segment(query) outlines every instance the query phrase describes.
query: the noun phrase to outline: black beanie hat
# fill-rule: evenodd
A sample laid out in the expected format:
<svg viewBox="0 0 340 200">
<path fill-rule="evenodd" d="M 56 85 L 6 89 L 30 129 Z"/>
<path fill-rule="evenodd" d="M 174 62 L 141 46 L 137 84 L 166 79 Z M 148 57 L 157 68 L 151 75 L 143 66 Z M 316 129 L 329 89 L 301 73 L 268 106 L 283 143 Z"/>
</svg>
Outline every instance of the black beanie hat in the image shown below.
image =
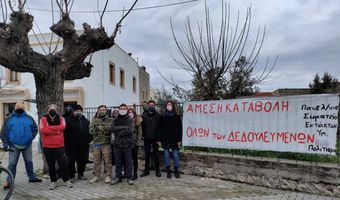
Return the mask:
<svg viewBox="0 0 340 200">
<path fill-rule="evenodd" d="M 83 111 L 83 107 L 81 105 L 77 104 L 78 105 L 73 106 L 73 109 L 74 111 L 79 110 Z"/>
</svg>

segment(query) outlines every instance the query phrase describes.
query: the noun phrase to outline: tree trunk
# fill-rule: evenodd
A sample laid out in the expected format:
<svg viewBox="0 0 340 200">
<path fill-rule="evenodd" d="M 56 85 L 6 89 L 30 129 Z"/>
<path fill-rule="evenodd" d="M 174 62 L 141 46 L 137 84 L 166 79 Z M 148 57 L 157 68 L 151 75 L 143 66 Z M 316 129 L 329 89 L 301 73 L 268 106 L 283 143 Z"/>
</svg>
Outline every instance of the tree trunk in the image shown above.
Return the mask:
<svg viewBox="0 0 340 200">
<path fill-rule="evenodd" d="M 46 80 L 35 75 L 34 78 L 35 78 L 36 92 L 36 96 L 38 115 L 38 123 L 40 123 L 40 118 L 47 113 L 47 106 L 51 104 L 56 104 L 58 107 L 58 111 L 57 109 L 58 114 L 62 114 L 64 109 L 63 104 L 64 100 L 63 96 L 64 88 L 64 80 L 61 74 L 61 70 L 62 68 L 58 66 L 47 66 L 55 69 L 50 71 L 50 75 L 47 80 Z M 43 153 L 42 152 L 43 164 L 43 174 L 47 174 L 48 172 L 48 167 Z M 41 148 L 42 150 L 42 145 Z"/>
<path fill-rule="evenodd" d="M 36 97 L 38 114 L 39 120 L 43 115 L 47 113 L 47 106 L 51 104 L 56 104 L 58 107 L 58 111 L 57 109 L 58 114 L 62 114 L 64 108 L 63 107 L 64 97 L 63 99 L 64 85 L 64 80 L 61 74 L 61 69 L 59 72 L 58 68 L 60 67 L 52 67 L 55 69 L 52 71 L 50 71 L 50 75 L 47 80 L 39 78 L 40 77 L 35 76 L 36 90 Z"/>
</svg>

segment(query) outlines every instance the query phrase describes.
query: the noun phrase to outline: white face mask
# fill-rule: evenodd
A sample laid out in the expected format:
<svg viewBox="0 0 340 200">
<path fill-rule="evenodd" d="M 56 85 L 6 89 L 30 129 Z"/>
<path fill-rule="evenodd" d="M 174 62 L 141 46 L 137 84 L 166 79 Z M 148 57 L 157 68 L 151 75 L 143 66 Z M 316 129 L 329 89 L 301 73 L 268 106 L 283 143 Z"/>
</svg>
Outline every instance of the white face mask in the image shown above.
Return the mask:
<svg viewBox="0 0 340 200">
<path fill-rule="evenodd" d="M 174 106 L 168 105 L 167 108 L 168 111 L 172 111 L 173 107 Z"/>
<path fill-rule="evenodd" d="M 119 110 L 119 114 L 122 115 L 126 115 L 127 114 L 127 110 Z"/>
<path fill-rule="evenodd" d="M 130 113 L 128 114 L 130 118 L 134 118 L 134 113 Z"/>
</svg>

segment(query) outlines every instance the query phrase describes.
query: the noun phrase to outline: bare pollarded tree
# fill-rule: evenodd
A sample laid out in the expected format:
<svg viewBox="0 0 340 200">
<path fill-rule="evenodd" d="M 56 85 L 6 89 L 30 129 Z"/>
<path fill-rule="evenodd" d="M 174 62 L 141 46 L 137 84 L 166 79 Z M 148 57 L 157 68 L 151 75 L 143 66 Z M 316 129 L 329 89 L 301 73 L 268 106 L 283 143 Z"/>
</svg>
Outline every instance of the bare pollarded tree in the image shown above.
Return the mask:
<svg viewBox="0 0 340 200">
<path fill-rule="evenodd" d="M 272 65 L 269 65 L 269 57 L 263 66 L 257 70 L 256 68 L 261 50 L 264 42 L 266 29 L 259 27 L 256 32 L 251 32 L 251 7 L 247 8 L 247 10 L 244 21 L 240 23 L 240 14 L 238 13 L 235 25 L 232 21 L 230 11 L 230 5 L 226 4 L 222 0 L 222 7 L 221 22 L 218 30 L 214 33 L 214 28 L 213 21 L 210 17 L 210 11 L 205 1 L 205 18 L 204 23 L 197 21 L 197 29 L 193 31 L 191 19 L 188 16 L 185 25 L 185 40 L 180 42 L 175 33 L 172 21 L 170 22 L 173 36 L 179 53 L 179 59 L 174 59 L 180 68 L 190 73 L 193 78 L 192 84 L 193 88 L 189 91 L 181 87 L 173 81 L 169 81 L 174 87 L 174 91 L 178 96 L 185 94 L 187 99 L 196 100 L 209 100 L 225 98 L 234 98 L 243 94 L 248 94 L 252 90 L 252 86 L 259 84 L 269 77 L 276 62 L 278 57 L 277 56 Z M 256 36 L 252 45 L 249 40 L 250 36 Z"/>
<path fill-rule="evenodd" d="M 121 18 L 116 24 L 112 34 L 108 34 L 102 25 L 102 20 L 109 0 L 106 0 L 105 6 L 100 16 L 100 24 L 98 28 L 93 28 L 85 22 L 83 25 L 83 34 L 77 34 L 74 21 L 70 18 L 70 14 L 74 0 L 56 0 L 57 5 L 61 13 L 60 20 L 51 26 L 50 30 L 61 38 L 63 42 L 62 49 L 51 51 L 46 55 L 34 51 L 29 44 L 28 33 L 33 29 L 33 16 L 24 10 L 25 6 L 26 0 L 18 0 L 17 8 L 14 8 L 10 1 L 0 0 L 2 22 L 0 22 L 0 65 L 17 72 L 26 72 L 33 73 L 35 79 L 36 89 L 36 96 L 39 119 L 44 113 L 44 111 L 48 104 L 55 103 L 62 109 L 63 103 L 64 80 L 71 80 L 80 79 L 90 76 L 92 67 L 91 63 L 84 61 L 88 56 L 97 51 L 111 48 L 115 43 L 115 38 L 121 27 L 122 21 L 127 17 L 138 1 L 134 1 L 130 8 Z M 11 12 L 9 22 L 6 15 L 9 9 Z"/>
</svg>

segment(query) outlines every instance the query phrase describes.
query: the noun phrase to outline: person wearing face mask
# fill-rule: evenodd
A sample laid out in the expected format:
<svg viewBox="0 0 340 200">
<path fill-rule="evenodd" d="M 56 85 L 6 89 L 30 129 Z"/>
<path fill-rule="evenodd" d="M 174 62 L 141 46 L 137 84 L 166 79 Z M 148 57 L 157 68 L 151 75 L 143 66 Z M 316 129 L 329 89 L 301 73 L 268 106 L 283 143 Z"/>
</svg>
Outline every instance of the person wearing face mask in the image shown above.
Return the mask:
<svg viewBox="0 0 340 200">
<path fill-rule="evenodd" d="M 48 113 L 41 118 L 39 126 L 42 138 L 43 153 L 44 153 L 47 163 L 49 171 L 49 174 L 51 182 L 49 188 L 51 190 L 55 189 L 56 187 L 57 178 L 55 164 L 58 163 L 60 176 L 61 176 L 63 181 L 66 183 L 66 187 L 70 188 L 74 187 L 72 183 L 69 179 L 67 161 L 67 157 L 65 152 L 64 143 L 64 132 L 66 125 L 65 119 L 57 113 L 57 106 L 54 104 L 50 104 L 47 108 Z"/>
<path fill-rule="evenodd" d="M 142 177 L 147 176 L 151 173 L 149 173 L 150 169 L 150 157 L 151 153 L 153 154 L 154 163 L 155 165 L 156 175 L 157 177 L 161 177 L 160 169 L 159 165 L 158 150 L 159 146 L 156 141 L 159 141 L 159 136 L 160 128 L 161 116 L 155 109 L 155 101 L 151 100 L 148 103 L 148 112 L 142 115 L 142 140 L 144 141 L 145 161 L 145 167 L 144 171 L 140 176 Z M 152 149 L 152 153 L 151 151 L 151 147 Z"/>
<path fill-rule="evenodd" d="M 161 144 L 163 149 L 164 149 L 164 158 L 165 164 L 167 171 L 167 178 L 171 178 L 170 161 L 170 153 L 171 151 L 173 155 L 174 173 L 174 174 L 176 178 L 180 178 L 179 169 L 179 148 L 181 144 L 182 138 L 182 122 L 181 118 L 178 113 L 174 103 L 173 101 L 167 101 L 165 110 L 161 125 L 162 129 L 160 136 L 160 140 L 159 144 Z"/>
<path fill-rule="evenodd" d="M 148 110 L 148 103 L 145 101 L 143 101 L 142 104 L 142 108 L 143 110 L 142 115 L 147 114 Z"/>
<path fill-rule="evenodd" d="M 100 105 L 97 110 L 97 112 L 95 116 L 92 120 L 90 124 L 90 134 L 93 140 L 92 150 L 93 148 L 94 170 L 94 177 L 90 180 L 90 184 L 98 181 L 100 176 L 101 166 L 101 161 L 103 156 L 105 169 L 104 171 L 106 175 L 105 179 L 105 183 L 111 183 L 112 164 L 111 155 L 112 154 L 110 141 L 111 139 L 111 126 L 113 119 L 108 116 L 108 111 L 106 105 Z"/>
<path fill-rule="evenodd" d="M 74 179 L 76 171 L 75 167 L 75 163 L 77 163 L 78 180 L 86 180 L 84 173 L 88 157 L 89 145 L 91 140 L 91 136 L 89 132 L 89 127 L 90 123 L 83 114 L 83 110 L 82 106 L 78 104 L 74 106 L 74 111 L 72 115 L 66 119 L 66 128 L 64 133 L 65 135 L 65 145 L 66 153 L 68 160 L 68 165 L 69 175 L 72 181 Z"/>
<path fill-rule="evenodd" d="M 148 115 L 149 107 L 148 108 L 148 103 L 147 101 L 143 101 L 141 105 L 142 105 L 142 107 L 143 111 L 141 117 L 142 115 L 141 122 L 144 115 Z M 150 160 L 149 164 L 150 162 L 149 170 L 153 170 L 155 169 L 154 162 L 153 154 L 151 154 L 150 156 Z M 150 153 L 151 152 L 154 150 L 150 149 Z"/>
<path fill-rule="evenodd" d="M 137 174 L 138 170 L 138 149 L 141 143 L 142 131 L 141 126 L 142 118 L 136 114 L 135 110 L 133 108 L 129 108 L 128 113 L 129 117 L 133 120 L 135 124 L 135 128 L 133 134 L 133 140 L 132 153 L 133 169 L 133 173 L 132 180 L 137 180 L 138 176 Z"/>
<path fill-rule="evenodd" d="M 115 173 L 115 179 L 110 184 L 116 184 L 122 182 L 123 177 L 122 174 L 122 167 L 124 161 L 125 171 L 125 176 L 127 179 L 128 184 L 132 185 L 134 182 L 132 179 L 132 160 L 131 149 L 134 145 L 133 140 L 133 133 L 135 126 L 133 119 L 128 115 L 128 108 L 126 104 L 121 104 L 119 107 L 119 116 L 113 121 L 111 126 L 111 130 L 114 134 L 114 139 L 112 142 L 114 149 L 114 155 L 116 168 Z"/>
<path fill-rule="evenodd" d="M 33 170 L 32 153 L 32 142 L 36 135 L 37 135 L 38 129 L 37 125 L 33 118 L 25 112 L 23 103 L 19 102 L 15 104 L 15 109 L 13 113 L 5 119 L 1 131 L 1 139 L 3 143 L 3 148 L 14 150 L 9 152 L 9 161 L 8 168 L 12 173 L 15 178 L 17 164 L 19 159 L 20 153 L 22 153 L 25 163 L 26 170 L 29 182 L 41 182 L 41 179 L 37 178 Z M 4 188 L 9 188 L 9 183 L 5 181 Z"/>
<path fill-rule="evenodd" d="M 73 112 L 73 107 L 71 105 L 67 105 L 65 108 L 65 110 L 62 116 L 65 120 L 69 117 L 72 116 Z"/>
<path fill-rule="evenodd" d="M 119 115 L 119 110 L 118 109 L 114 109 L 112 112 L 112 118 L 114 118 L 114 119 L 118 117 Z"/>
</svg>

